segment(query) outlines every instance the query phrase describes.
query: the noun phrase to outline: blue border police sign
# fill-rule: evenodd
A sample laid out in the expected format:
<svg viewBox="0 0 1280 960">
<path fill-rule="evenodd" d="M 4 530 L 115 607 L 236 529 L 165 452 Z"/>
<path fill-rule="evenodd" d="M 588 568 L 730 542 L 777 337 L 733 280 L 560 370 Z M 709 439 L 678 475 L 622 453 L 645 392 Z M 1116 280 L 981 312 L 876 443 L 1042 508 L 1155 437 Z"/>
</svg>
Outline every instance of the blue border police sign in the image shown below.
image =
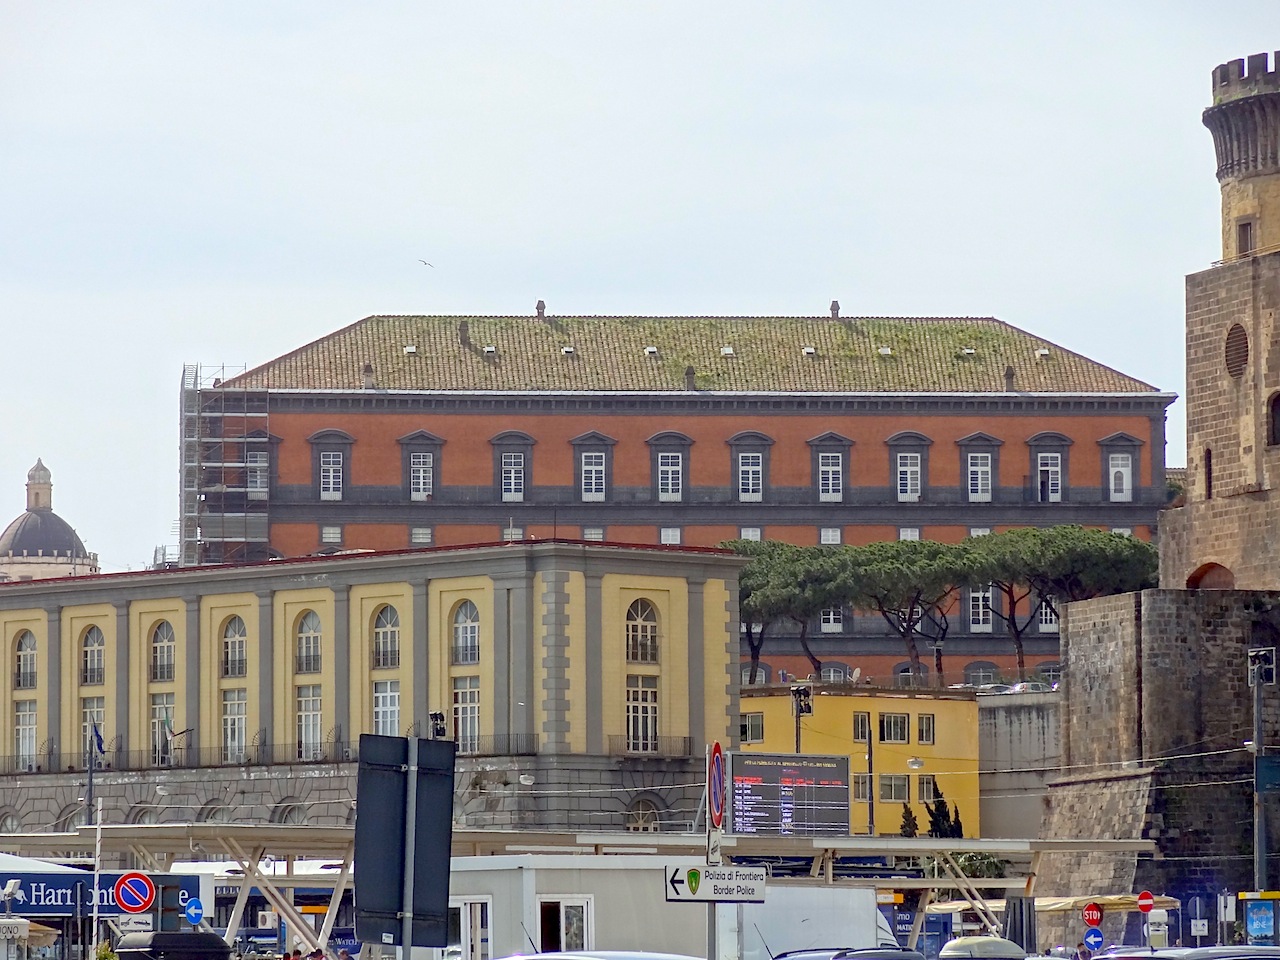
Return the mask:
<svg viewBox="0 0 1280 960">
<path fill-rule="evenodd" d="M 156 890 L 154 882 L 145 874 L 135 871 L 122 874 L 114 886 L 114 894 L 117 905 L 126 913 L 137 914 L 145 912 L 151 908 L 155 902 Z"/>
</svg>

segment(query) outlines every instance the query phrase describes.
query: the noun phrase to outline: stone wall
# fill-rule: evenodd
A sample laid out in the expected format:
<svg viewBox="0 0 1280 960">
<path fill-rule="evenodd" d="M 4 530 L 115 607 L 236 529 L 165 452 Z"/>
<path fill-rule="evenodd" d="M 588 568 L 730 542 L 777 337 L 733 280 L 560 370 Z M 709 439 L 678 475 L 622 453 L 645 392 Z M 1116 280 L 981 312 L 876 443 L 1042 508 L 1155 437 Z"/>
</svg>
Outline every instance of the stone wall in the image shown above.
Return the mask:
<svg viewBox="0 0 1280 960">
<path fill-rule="evenodd" d="M 1061 758 L 1060 693 L 983 695 L 978 698 L 980 817 L 983 838 L 1025 838 L 1039 836 L 1045 805 L 1046 786 L 1059 766 Z"/>
</svg>

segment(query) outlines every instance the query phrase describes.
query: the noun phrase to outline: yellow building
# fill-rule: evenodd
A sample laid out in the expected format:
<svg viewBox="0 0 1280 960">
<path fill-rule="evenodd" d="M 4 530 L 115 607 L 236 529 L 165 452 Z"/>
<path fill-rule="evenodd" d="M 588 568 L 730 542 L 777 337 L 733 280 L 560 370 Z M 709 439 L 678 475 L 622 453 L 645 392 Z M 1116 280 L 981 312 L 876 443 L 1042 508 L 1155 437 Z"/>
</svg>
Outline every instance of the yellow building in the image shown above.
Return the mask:
<svg viewBox="0 0 1280 960">
<path fill-rule="evenodd" d="M 545 541 L 314 558 L 0 585 L 0 626 L 15 683 L 0 685 L 0 741 L 13 752 L 0 759 L 0 832 L 55 827 L 82 819 L 83 784 L 91 755 L 110 820 L 243 819 L 330 823 L 348 818 L 360 734 L 447 736 L 457 741 L 460 756 L 456 816 L 470 825 L 588 828 L 684 826 L 693 816 L 705 742 L 736 733 L 737 575 L 742 559 L 720 552 Z"/>
<path fill-rule="evenodd" d="M 852 833 L 898 834 L 902 825 L 904 801 L 911 803 L 922 835 L 928 831 L 929 819 L 925 805 L 941 792 L 954 812 L 958 810 L 966 837 L 980 837 L 979 808 L 978 712 L 976 695 L 972 691 L 954 690 L 937 691 L 869 688 L 846 684 L 804 683 L 812 713 L 801 716 L 796 725 L 794 685 L 748 686 L 741 689 L 740 751 L 747 752 L 849 756 Z"/>
</svg>

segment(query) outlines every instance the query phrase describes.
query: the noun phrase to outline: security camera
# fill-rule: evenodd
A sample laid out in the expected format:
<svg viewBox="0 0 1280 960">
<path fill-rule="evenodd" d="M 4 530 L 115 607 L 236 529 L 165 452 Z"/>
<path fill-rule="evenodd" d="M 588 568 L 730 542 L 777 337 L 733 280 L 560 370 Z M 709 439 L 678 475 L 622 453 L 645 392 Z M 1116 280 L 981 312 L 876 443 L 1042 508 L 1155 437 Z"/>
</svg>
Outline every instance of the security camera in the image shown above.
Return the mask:
<svg viewBox="0 0 1280 960">
<path fill-rule="evenodd" d="M 12 899 L 19 893 L 21 886 L 21 878 L 14 878 L 7 881 L 3 889 L 3 897 L 6 899 Z"/>
</svg>

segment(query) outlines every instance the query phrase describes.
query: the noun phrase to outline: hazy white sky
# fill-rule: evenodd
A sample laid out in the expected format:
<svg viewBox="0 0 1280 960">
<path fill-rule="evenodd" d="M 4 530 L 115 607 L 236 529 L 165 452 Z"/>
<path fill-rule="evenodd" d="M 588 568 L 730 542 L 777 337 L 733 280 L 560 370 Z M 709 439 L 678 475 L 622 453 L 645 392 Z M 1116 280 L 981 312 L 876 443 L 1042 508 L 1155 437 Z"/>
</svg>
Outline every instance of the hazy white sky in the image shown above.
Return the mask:
<svg viewBox="0 0 1280 960">
<path fill-rule="evenodd" d="M 40 455 L 54 472 L 55 503 L 110 572 L 146 564 L 156 544 L 176 542 L 179 383 L 183 362 L 257 364 L 372 313 L 528 313 L 540 297 L 555 314 L 821 314 L 838 298 L 846 315 L 994 315 L 1168 390 L 1183 392 L 1183 277 L 1220 255 L 1212 141 L 1200 121 L 1214 64 L 1280 46 L 1280 14 L 1273 0 L 1220 5 L 1193 0 L 1019 2 L 532 2 L 484 3 L 176 2 L 46 3 L 0 0 L 0 326 L 5 388 L 0 396 L 0 526 L 23 510 L 25 473 Z M 1171 413 L 1169 463 L 1185 463 L 1181 403 Z"/>
</svg>

